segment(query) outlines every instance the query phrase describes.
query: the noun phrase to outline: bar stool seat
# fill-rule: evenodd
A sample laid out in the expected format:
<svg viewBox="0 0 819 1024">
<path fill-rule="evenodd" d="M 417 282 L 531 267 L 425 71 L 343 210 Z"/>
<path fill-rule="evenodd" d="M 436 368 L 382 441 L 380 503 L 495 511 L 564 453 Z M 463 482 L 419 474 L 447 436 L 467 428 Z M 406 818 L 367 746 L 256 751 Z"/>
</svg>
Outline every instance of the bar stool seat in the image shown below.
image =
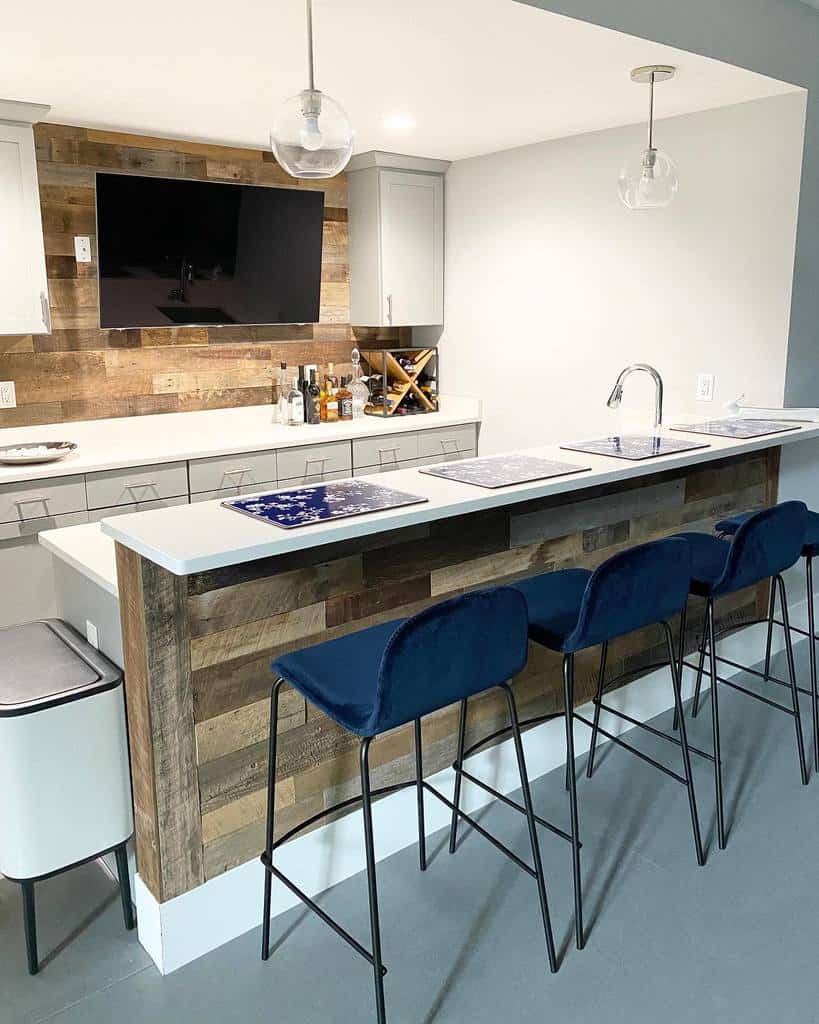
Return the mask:
<svg viewBox="0 0 819 1024">
<path fill-rule="evenodd" d="M 385 650 L 392 636 L 407 619 L 398 619 L 285 655 L 277 660 L 273 667 L 275 672 L 300 691 L 305 698 L 344 728 L 358 736 L 373 735 L 377 728 L 375 713 L 379 671 Z M 334 666 L 334 670 L 328 673 L 328 665 Z"/>
<path fill-rule="evenodd" d="M 566 650 L 565 644 L 575 629 L 584 593 L 592 573 L 584 569 L 566 569 L 527 579 L 515 584 L 516 589 L 522 593 L 526 599 L 529 617 L 529 635 L 535 641 L 560 652 Z"/>
</svg>

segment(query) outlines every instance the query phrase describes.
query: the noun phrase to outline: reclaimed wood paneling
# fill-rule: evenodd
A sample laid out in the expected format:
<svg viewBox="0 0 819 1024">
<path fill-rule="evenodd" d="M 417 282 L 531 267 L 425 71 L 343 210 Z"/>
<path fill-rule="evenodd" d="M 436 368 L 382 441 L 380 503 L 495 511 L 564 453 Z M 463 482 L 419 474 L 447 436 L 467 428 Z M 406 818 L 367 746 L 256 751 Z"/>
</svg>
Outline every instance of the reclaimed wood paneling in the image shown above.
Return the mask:
<svg viewBox="0 0 819 1024">
<path fill-rule="evenodd" d="M 291 368 L 303 363 L 336 364 L 338 373 L 347 373 L 352 344 L 372 342 L 377 331 L 349 327 L 349 279 L 346 175 L 326 181 L 297 181 L 286 174 L 268 152 L 46 124 L 34 126 L 53 333 L 0 338 L 0 379 L 15 379 L 18 407 L 0 411 L 0 427 L 259 404 L 271 401 L 272 370 L 285 360 Z M 95 225 L 95 172 L 99 170 L 247 182 L 275 187 L 318 189 L 325 193 L 320 324 L 274 326 L 267 327 L 167 328 L 117 331 L 99 329 Z M 72 239 L 78 234 L 91 236 L 93 263 L 76 264 Z M 378 330 L 378 338 L 386 343 L 406 345 L 411 335 L 408 329 Z"/>
<path fill-rule="evenodd" d="M 538 572 L 575 566 L 591 568 L 627 546 L 684 529 L 710 531 L 717 516 L 775 501 L 778 466 L 776 452 L 724 460 L 718 468 L 666 471 L 636 482 L 575 492 L 568 498 L 534 502 L 397 531 L 168 581 L 168 575 L 128 552 L 118 552 L 137 811 L 139 868 L 152 891 L 164 900 L 257 856 L 263 843 L 271 662 L 287 651 L 335 639 L 371 625 L 409 615 L 449 595 Z M 358 763 L 357 740 L 288 688 L 281 696 L 277 834 L 357 791 Z M 522 716 L 559 712 L 562 706 L 561 657 L 531 644 L 527 667 L 514 682 Z M 610 644 L 609 677 L 642 671 L 665 658 L 662 630 L 652 626 Z M 412 776 L 412 728 L 405 727 L 378 738 L 370 754 L 376 782 L 384 786 Z M 425 769 L 431 773 L 452 763 L 458 709 L 446 708 L 424 721 Z M 721 625 L 738 625 L 765 610 L 766 588 L 757 587 L 720 600 L 717 610 Z M 505 701 L 495 692 L 474 699 L 468 735 L 476 739 L 505 724 Z M 596 685 L 599 651 L 581 652 L 576 665 L 577 703 L 590 699 Z M 693 651 L 701 628 L 703 601 L 692 599 L 685 645 Z M 181 822 L 191 842 L 179 841 Z M 329 672 L 356 667 L 328 664 Z"/>
</svg>

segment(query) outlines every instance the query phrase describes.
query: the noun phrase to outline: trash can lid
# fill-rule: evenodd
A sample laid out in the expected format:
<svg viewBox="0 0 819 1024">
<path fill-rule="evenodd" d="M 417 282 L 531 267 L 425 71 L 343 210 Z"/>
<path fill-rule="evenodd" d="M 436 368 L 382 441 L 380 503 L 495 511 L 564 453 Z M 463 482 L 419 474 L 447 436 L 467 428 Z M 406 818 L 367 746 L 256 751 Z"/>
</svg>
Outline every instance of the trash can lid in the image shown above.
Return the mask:
<svg viewBox="0 0 819 1024">
<path fill-rule="evenodd" d="M 40 620 L 0 629 L 0 717 L 28 714 L 96 694 L 119 685 L 122 679 L 121 671 L 105 658 L 72 628 L 60 620 Z"/>
</svg>

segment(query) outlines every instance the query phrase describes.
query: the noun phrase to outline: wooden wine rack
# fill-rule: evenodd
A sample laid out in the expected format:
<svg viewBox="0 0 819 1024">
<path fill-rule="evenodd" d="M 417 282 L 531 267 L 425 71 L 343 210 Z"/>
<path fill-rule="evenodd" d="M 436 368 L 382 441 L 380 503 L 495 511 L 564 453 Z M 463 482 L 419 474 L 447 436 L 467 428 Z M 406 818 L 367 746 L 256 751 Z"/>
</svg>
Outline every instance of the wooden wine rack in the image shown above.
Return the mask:
<svg viewBox="0 0 819 1024">
<path fill-rule="evenodd" d="M 408 372 L 398 361 L 394 352 L 406 351 L 381 349 L 373 350 L 362 350 L 361 354 L 372 372 L 383 376 L 383 395 L 393 403 L 389 408 L 369 404 L 366 410 L 369 414 L 389 416 L 396 414 L 406 396 L 411 393 L 416 397 L 421 407 L 411 414 L 438 412 L 437 396 L 431 401 L 418 384 L 418 380 L 432 359 L 437 357 L 437 349 L 406 350 L 411 352 L 415 360 L 414 370 Z"/>
</svg>

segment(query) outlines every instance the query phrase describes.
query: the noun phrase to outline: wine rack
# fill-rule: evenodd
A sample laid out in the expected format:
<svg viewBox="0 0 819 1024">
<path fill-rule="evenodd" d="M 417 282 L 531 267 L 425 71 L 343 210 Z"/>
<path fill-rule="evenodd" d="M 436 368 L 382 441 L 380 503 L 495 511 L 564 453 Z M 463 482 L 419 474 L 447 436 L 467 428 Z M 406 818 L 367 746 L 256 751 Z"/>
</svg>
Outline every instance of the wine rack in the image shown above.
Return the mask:
<svg viewBox="0 0 819 1024">
<path fill-rule="evenodd" d="M 369 377 L 370 400 L 364 411 L 370 415 L 387 416 L 424 414 L 438 411 L 438 355 L 436 347 L 422 349 L 418 348 L 394 349 L 361 349 L 363 374 Z"/>
</svg>

